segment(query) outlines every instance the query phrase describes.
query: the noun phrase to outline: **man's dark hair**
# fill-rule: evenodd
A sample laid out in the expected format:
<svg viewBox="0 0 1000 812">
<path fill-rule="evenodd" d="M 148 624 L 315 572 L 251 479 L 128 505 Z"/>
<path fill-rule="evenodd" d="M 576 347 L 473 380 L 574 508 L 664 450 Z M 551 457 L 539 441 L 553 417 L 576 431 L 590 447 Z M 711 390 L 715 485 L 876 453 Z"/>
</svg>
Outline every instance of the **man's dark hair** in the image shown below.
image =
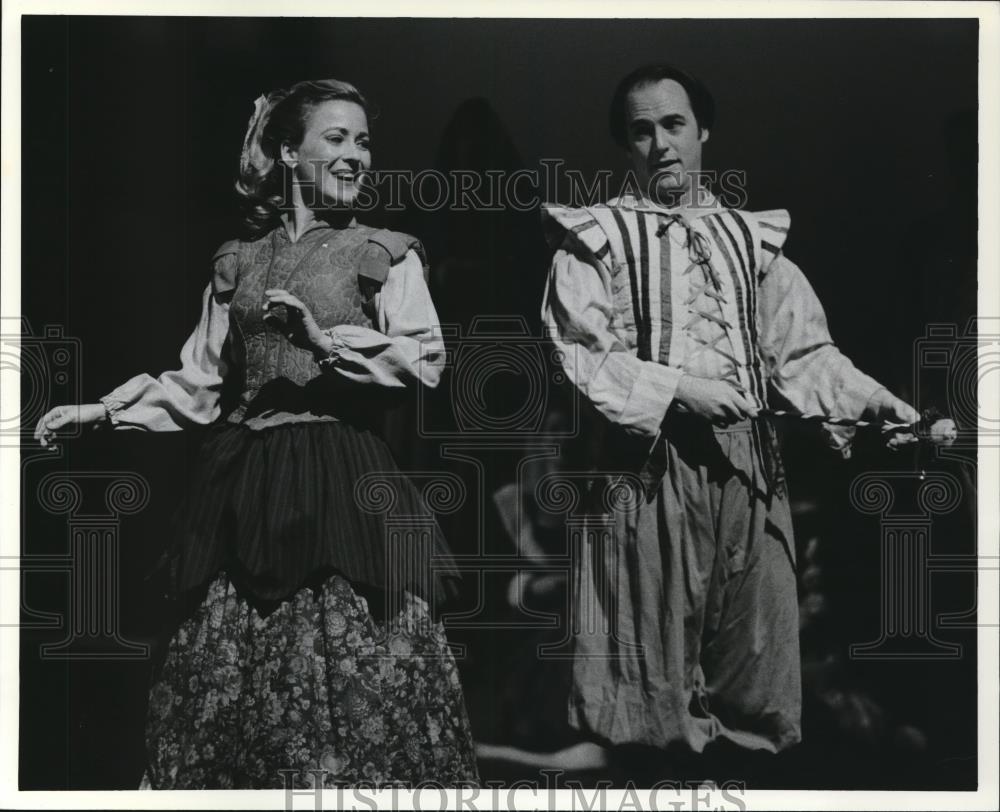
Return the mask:
<svg viewBox="0 0 1000 812">
<path fill-rule="evenodd" d="M 658 63 L 643 66 L 631 72 L 619 82 L 612 99 L 609 112 L 609 123 L 612 137 L 624 149 L 629 150 L 629 143 L 626 122 L 626 100 L 629 93 L 635 88 L 657 83 L 663 80 L 673 80 L 682 86 L 686 92 L 700 131 L 713 128 L 715 117 L 715 104 L 712 95 L 701 81 L 685 71 L 670 64 Z"/>
</svg>

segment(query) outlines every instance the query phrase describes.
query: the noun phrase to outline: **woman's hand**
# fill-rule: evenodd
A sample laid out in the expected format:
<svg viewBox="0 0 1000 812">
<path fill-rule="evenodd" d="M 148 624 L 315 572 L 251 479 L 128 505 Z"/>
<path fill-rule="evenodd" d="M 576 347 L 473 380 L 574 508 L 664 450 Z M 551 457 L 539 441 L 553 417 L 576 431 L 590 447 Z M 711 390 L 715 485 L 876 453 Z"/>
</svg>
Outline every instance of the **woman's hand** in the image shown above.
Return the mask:
<svg viewBox="0 0 1000 812">
<path fill-rule="evenodd" d="M 104 405 L 98 402 L 98 404 L 66 405 L 55 407 L 42 416 L 37 423 L 34 432 L 34 437 L 42 447 L 47 447 L 55 438 L 58 432 L 68 427 L 79 426 L 98 425 L 106 421 L 107 417 Z"/>
<path fill-rule="evenodd" d="M 723 426 L 757 416 L 757 408 L 741 391 L 727 381 L 710 379 L 683 374 L 678 383 L 674 398 L 679 411 L 698 415 L 718 426 Z"/>
<path fill-rule="evenodd" d="M 279 332 L 295 346 L 325 356 L 333 349 L 333 342 L 319 327 L 308 308 L 295 296 L 282 289 L 265 289 L 264 319 L 267 324 Z M 282 318 L 274 312 L 277 306 L 284 306 L 287 313 L 287 319 Z"/>
</svg>

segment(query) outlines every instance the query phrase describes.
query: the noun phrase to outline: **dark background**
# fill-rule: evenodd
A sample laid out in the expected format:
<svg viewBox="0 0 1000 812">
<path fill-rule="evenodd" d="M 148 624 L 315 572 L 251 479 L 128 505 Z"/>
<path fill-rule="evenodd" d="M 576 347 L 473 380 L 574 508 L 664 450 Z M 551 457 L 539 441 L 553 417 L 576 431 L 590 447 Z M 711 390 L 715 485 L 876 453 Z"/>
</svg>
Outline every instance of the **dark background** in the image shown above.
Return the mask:
<svg viewBox="0 0 1000 812">
<path fill-rule="evenodd" d="M 975 312 L 977 23 L 969 20 L 717 20 L 299 20 L 25 17 L 22 21 L 22 308 L 36 336 L 45 325 L 58 325 L 82 347 L 78 379 L 82 401 L 92 402 L 137 372 L 169 369 L 196 319 L 213 249 L 236 234 L 238 221 L 233 183 L 245 125 L 259 93 L 305 78 L 336 77 L 356 83 L 380 111 L 372 126 L 375 168 L 536 168 L 542 158 L 558 158 L 586 174 L 627 164 L 607 133 L 607 104 L 617 79 L 642 62 L 670 60 L 700 76 L 714 92 L 720 115 L 705 152 L 705 168 L 745 170 L 750 209 L 788 208 L 793 218 L 786 253 L 803 268 L 825 305 L 835 340 L 860 366 L 906 397 L 913 391 L 912 343 L 932 321 L 964 324 Z M 941 663 L 847 663 L 842 681 L 872 697 L 883 715 L 861 750 L 835 720 L 807 715 L 807 743 L 777 780 L 783 786 L 970 787 L 975 783 L 975 661 L 972 632 L 951 632 L 965 647 L 962 659 Z M 26 629 L 22 636 L 21 782 L 23 788 L 129 788 L 141 772 L 141 728 L 148 664 L 39 661 L 38 643 L 60 639 L 59 633 Z M 443 321 L 464 327 L 480 314 L 517 314 L 535 328 L 547 257 L 536 214 L 425 214 L 373 212 L 364 221 L 409 230 L 425 241 L 432 261 L 431 287 Z M 821 645 L 841 658 L 847 644 L 877 637 L 877 519 L 845 516 L 847 483 L 863 469 L 914 468 L 913 457 L 893 457 L 862 441 L 853 462 L 840 466 L 806 433 L 786 449 L 795 499 L 814 505 L 811 520 L 827 548 L 825 599 L 831 608 Z M 149 508 L 121 522 L 124 626 L 133 639 L 153 640 L 162 607 L 137 575 L 162 549 L 165 523 L 181 494 L 197 435 L 126 435 L 70 441 L 61 457 L 24 465 L 25 494 L 50 470 L 138 471 L 152 483 Z M 467 634 L 472 649 L 463 666 L 476 737 L 516 742 L 498 718 L 511 712 L 489 704 L 505 667 L 489 643 Z M 41 511 L 28 497 L 24 513 L 24 553 L 58 555 L 66 550 L 66 520 Z M 66 600 L 64 575 L 26 575 L 26 599 L 33 609 L 59 610 Z M 975 549 L 969 511 L 935 536 L 936 549 L 955 554 Z M 971 578 L 956 576 L 939 592 L 942 610 L 967 608 L 973 600 Z M 475 526 L 457 516 L 446 529 L 456 550 L 473 551 Z M 902 726 L 920 728 L 925 745 L 896 747 Z M 869 753 L 891 753 L 873 765 Z"/>
</svg>

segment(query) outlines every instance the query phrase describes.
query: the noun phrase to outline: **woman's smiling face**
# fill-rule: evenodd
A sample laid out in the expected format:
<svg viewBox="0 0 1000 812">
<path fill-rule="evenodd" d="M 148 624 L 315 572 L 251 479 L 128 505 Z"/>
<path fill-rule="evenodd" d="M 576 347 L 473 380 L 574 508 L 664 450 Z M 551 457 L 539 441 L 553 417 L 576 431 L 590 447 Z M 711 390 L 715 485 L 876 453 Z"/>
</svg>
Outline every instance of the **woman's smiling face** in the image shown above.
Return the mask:
<svg viewBox="0 0 1000 812">
<path fill-rule="evenodd" d="M 303 203 L 313 209 L 336 208 L 348 208 L 355 202 L 364 181 L 364 174 L 371 166 L 370 142 L 367 117 L 363 108 L 355 102 L 343 100 L 331 100 L 317 104 L 309 114 L 301 143 L 296 147 L 282 145 L 282 158 L 293 168 L 295 181 Z"/>
</svg>

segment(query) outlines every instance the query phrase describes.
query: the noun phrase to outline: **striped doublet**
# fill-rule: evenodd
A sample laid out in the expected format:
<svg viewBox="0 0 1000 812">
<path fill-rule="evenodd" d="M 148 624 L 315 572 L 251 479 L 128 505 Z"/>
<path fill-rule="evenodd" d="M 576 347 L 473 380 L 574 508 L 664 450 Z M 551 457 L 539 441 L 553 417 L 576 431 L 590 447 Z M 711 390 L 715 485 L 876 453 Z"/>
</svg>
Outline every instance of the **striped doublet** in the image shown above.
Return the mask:
<svg viewBox="0 0 1000 812">
<path fill-rule="evenodd" d="M 785 210 L 752 213 L 715 206 L 684 215 L 625 199 L 582 209 L 548 205 L 543 208 L 552 240 L 556 247 L 568 239 L 576 250 L 582 248 L 596 259 L 615 307 L 610 327 L 626 347 L 641 360 L 657 362 L 700 377 L 730 380 L 763 408 L 767 403 L 766 375 L 758 348 L 757 288 L 772 259 L 779 253 L 788 231 L 789 215 Z"/>
</svg>

